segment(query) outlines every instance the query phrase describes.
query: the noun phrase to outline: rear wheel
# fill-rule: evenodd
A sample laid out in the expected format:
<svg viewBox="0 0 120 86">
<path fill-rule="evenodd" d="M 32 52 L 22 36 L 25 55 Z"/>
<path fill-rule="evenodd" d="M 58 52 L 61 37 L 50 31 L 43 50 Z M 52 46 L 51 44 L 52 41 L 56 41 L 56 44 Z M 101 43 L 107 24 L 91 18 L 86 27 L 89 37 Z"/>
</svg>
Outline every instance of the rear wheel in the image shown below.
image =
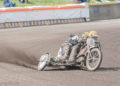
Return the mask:
<svg viewBox="0 0 120 86">
<path fill-rule="evenodd" d="M 46 66 L 49 58 L 49 54 L 44 54 L 46 55 L 42 55 L 40 58 L 38 66 L 38 70 L 42 71 L 42 69 L 43 71 Z"/>
<path fill-rule="evenodd" d="M 91 51 L 91 55 L 87 55 L 86 62 L 86 66 L 87 70 L 92 71 L 94 71 L 100 67 L 102 60 L 102 55 L 101 51 L 97 48 L 92 48 L 94 49 L 91 49 L 90 53 Z"/>
</svg>

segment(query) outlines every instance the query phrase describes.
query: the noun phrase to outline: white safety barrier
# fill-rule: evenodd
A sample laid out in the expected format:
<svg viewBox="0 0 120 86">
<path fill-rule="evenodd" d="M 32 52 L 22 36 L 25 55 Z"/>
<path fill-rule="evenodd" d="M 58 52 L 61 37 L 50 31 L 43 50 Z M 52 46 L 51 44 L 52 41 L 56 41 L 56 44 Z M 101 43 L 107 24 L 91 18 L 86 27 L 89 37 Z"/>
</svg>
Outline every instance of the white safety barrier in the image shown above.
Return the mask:
<svg viewBox="0 0 120 86">
<path fill-rule="evenodd" d="M 49 6 L 41 6 L 25 7 L 21 7 L 17 8 L 19 7 L 13 8 L 0 8 L 0 23 L 4 23 L 8 22 L 6 23 L 13 22 L 20 22 L 31 21 L 46 20 L 54 20 L 59 19 L 57 20 L 66 19 L 73 19 L 77 18 L 75 19 L 83 18 L 87 20 L 88 22 L 89 18 L 89 8 L 87 4 L 85 3 L 81 4 L 69 4 L 65 5 Z"/>
</svg>

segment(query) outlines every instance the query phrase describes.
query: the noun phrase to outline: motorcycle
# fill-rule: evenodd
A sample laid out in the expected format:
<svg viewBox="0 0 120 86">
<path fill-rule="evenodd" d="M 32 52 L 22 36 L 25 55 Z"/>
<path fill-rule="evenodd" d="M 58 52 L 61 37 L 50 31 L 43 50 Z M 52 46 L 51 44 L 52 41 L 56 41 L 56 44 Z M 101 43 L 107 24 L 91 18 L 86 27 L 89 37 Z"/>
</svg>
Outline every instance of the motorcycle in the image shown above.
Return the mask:
<svg viewBox="0 0 120 86">
<path fill-rule="evenodd" d="M 98 41 L 98 36 L 96 35 L 89 37 L 85 39 L 84 39 L 82 47 L 81 46 L 79 50 L 78 48 L 78 52 L 80 51 L 84 51 L 84 54 L 80 55 L 77 57 L 76 58 L 74 63 L 70 63 L 66 61 L 61 62 L 57 61 L 55 61 L 53 56 L 50 55 L 52 54 L 47 53 L 41 56 L 39 60 L 38 69 L 38 70 L 43 71 L 46 66 L 52 66 L 50 67 L 59 66 L 65 66 L 66 68 L 75 66 L 79 66 L 81 68 L 89 71 L 93 71 L 97 70 L 100 66 L 102 61 L 102 57 L 101 46 L 99 39 Z M 62 48 L 60 46 L 59 53 L 63 52 L 62 51 Z"/>
</svg>

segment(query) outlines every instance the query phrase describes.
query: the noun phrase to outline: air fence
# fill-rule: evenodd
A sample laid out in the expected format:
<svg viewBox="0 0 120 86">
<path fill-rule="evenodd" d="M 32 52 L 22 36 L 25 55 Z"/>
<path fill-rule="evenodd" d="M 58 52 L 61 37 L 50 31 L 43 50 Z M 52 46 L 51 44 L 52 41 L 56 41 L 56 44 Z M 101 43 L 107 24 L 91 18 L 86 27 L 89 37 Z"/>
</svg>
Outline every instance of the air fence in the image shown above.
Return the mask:
<svg viewBox="0 0 120 86">
<path fill-rule="evenodd" d="M 52 0 L 50 1 L 56 1 L 53 5 L 47 4 L 47 2 L 51 0 L 47 0 L 46 1 L 43 5 L 36 6 L 38 5 L 32 6 L 28 6 L 28 5 L 25 7 L 21 7 L 5 8 L 0 8 L 0 28 L 12 28 L 19 27 L 36 26 L 51 25 L 58 24 L 62 24 L 73 23 L 77 23 L 84 22 L 89 20 L 89 8 L 87 3 L 86 2 L 84 3 L 79 3 L 79 4 L 74 0 L 75 1 L 71 0 L 58 0 L 58 3 L 57 0 Z M 64 4 L 61 3 L 65 2 L 64 3 Z M 68 3 L 70 4 L 67 4 Z M 54 5 L 55 4 L 57 5 Z"/>
<path fill-rule="evenodd" d="M 36 6 L 38 5 L 33 6 L 29 6 L 27 5 L 26 7 L 22 7 L 6 8 L 0 8 L 0 28 L 14 28 L 19 27 L 36 26 L 50 25 L 59 24 L 77 23 L 88 21 L 91 20 L 93 21 L 96 20 L 113 19 L 116 18 L 120 18 L 120 10 L 119 12 L 120 7 L 120 3 L 102 4 L 95 4 L 88 6 L 88 4 L 87 2 L 83 3 L 76 3 L 76 1 L 71 0 L 72 3 L 67 4 L 67 2 L 66 0 L 66 4 L 56 4 L 57 2 L 56 3 L 51 5 L 44 2 L 44 4 L 42 5 Z M 63 3 L 64 1 L 62 0 L 59 2 Z"/>
</svg>

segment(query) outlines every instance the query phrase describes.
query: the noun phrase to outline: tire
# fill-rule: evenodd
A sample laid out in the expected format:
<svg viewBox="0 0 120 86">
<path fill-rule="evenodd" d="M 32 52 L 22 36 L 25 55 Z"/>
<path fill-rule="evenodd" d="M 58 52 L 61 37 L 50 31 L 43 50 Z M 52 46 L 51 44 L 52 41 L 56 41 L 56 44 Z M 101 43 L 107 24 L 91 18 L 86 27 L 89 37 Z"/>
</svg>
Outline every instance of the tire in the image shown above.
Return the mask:
<svg viewBox="0 0 120 86">
<path fill-rule="evenodd" d="M 90 51 L 92 56 L 91 57 L 88 55 L 87 54 L 86 62 L 85 60 L 86 67 L 88 71 L 93 71 L 97 70 L 100 66 L 102 61 L 102 54 L 99 48 L 92 48 L 94 49 L 90 49 L 92 50 Z M 96 59 L 98 59 L 98 63 L 97 61 L 96 64 L 92 67 L 90 66 L 90 62 L 93 62 L 93 64 Z M 95 52 L 97 52 L 98 56 L 95 56 Z M 94 54 L 93 53 L 94 51 Z M 94 58 L 93 56 L 94 55 Z"/>
<path fill-rule="evenodd" d="M 46 55 L 42 55 L 39 60 L 38 69 L 39 71 L 43 71 L 44 69 L 47 65 L 48 60 L 49 58 L 49 54 L 44 54 Z"/>
</svg>

